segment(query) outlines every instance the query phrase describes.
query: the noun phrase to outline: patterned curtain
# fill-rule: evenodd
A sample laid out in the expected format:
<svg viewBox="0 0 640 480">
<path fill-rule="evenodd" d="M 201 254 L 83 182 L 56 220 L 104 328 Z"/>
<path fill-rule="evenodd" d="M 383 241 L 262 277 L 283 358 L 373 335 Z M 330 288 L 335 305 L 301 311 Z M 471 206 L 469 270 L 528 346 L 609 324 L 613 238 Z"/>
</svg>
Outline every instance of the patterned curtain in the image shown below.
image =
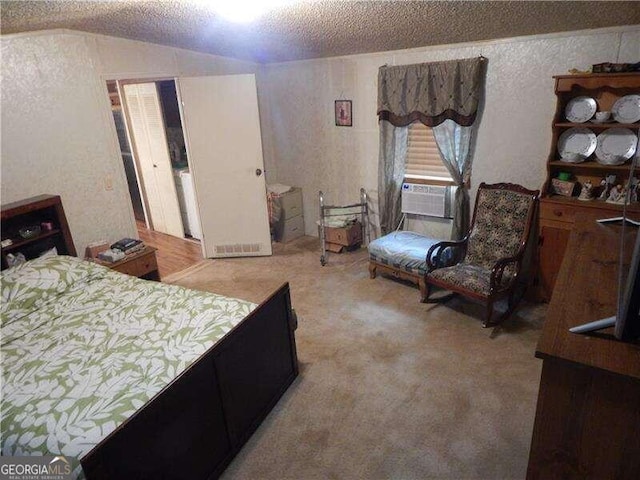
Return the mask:
<svg viewBox="0 0 640 480">
<path fill-rule="evenodd" d="M 470 207 L 467 188 L 472 160 L 469 151 L 472 129 L 462 128 L 473 126 L 481 97 L 485 58 L 476 58 L 430 63 L 380 67 L 378 77 L 378 112 L 380 124 L 379 181 L 379 206 L 382 234 L 395 229 L 400 217 L 400 202 L 402 178 L 397 179 L 401 171 L 404 176 L 404 164 L 406 156 L 406 133 L 404 139 L 404 156 L 398 154 L 398 140 L 394 130 L 417 121 L 434 128 L 434 134 L 443 160 L 458 187 L 454 207 L 454 222 L 452 237 L 456 239 L 464 237 L 468 228 Z"/>
<path fill-rule="evenodd" d="M 417 120 L 430 127 L 436 126 L 448 118 L 463 126 L 471 126 L 475 119 L 480 98 L 484 57 L 475 58 L 440 62 L 394 66 L 383 66 L 379 68 L 378 83 L 378 114 L 380 119 L 389 121 L 396 126 L 405 126 Z"/>
<path fill-rule="evenodd" d="M 471 169 L 471 157 L 469 153 L 473 131 L 473 127 L 461 126 L 452 120 L 448 119 L 433 128 L 434 136 L 443 162 L 457 186 L 454 201 L 453 223 L 452 230 L 452 239 L 457 240 L 463 239 L 468 230 L 470 222 L 470 203 L 467 185 L 469 184 Z"/>
<path fill-rule="evenodd" d="M 408 139 L 408 127 L 395 127 L 389 122 L 382 120 L 380 124 L 380 137 L 378 173 L 378 204 L 381 233 L 384 235 L 396 229 L 401 219 L 401 189 L 404 178 Z"/>
</svg>

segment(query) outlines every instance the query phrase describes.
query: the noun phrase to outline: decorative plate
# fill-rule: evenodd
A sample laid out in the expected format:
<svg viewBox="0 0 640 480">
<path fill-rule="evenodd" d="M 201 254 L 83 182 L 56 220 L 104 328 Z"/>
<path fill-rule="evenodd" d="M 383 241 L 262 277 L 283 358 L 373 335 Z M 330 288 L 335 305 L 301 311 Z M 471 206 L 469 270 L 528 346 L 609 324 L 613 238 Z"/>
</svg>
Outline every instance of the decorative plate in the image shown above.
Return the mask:
<svg viewBox="0 0 640 480">
<path fill-rule="evenodd" d="M 625 123 L 627 124 L 634 123 L 640 120 L 640 95 L 636 94 L 627 95 L 620 98 L 615 102 L 612 108 L 612 115 L 614 120 L 620 123 Z"/>
<path fill-rule="evenodd" d="M 563 132 L 560 136 L 557 145 L 557 149 L 562 161 L 573 163 L 579 163 L 585 160 L 596 150 L 597 142 L 597 137 L 590 129 L 582 127 L 573 127 Z"/>
<path fill-rule="evenodd" d="M 632 130 L 625 128 L 612 128 L 603 132 L 597 136 L 597 146 L 595 151 L 598 162 L 605 165 L 619 165 L 623 164 L 635 155 L 638 139 L 637 135 Z"/>
<path fill-rule="evenodd" d="M 573 123 L 584 123 L 593 117 L 597 109 L 596 101 L 593 98 L 585 96 L 580 96 L 572 99 L 568 102 L 565 108 L 565 116 L 567 120 Z"/>
</svg>

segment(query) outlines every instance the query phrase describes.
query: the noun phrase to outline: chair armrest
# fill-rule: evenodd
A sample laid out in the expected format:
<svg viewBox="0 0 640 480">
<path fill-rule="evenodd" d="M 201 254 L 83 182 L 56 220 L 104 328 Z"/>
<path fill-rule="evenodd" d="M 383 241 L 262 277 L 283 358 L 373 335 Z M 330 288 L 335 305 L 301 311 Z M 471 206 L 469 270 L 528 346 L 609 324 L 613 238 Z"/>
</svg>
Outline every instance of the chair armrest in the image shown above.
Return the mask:
<svg viewBox="0 0 640 480">
<path fill-rule="evenodd" d="M 452 265 L 460 262 L 454 261 L 445 262 L 444 258 L 442 258 L 445 249 L 450 248 L 453 250 L 461 248 L 464 249 L 463 254 L 466 249 L 468 238 L 466 237 L 459 241 L 445 241 L 439 242 L 431 246 L 428 251 L 426 257 L 427 273 L 438 268 L 441 268 Z M 431 261 L 432 257 L 435 257 L 435 263 Z"/>
<path fill-rule="evenodd" d="M 511 257 L 503 258 L 497 261 L 492 269 L 491 273 L 490 282 L 490 289 L 493 290 L 501 284 L 504 270 L 508 265 L 516 263 L 516 269 L 515 273 L 513 277 L 509 283 L 511 283 L 518 277 L 520 268 L 520 261 L 522 258 L 524 252 L 520 250 L 517 254 Z"/>
</svg>

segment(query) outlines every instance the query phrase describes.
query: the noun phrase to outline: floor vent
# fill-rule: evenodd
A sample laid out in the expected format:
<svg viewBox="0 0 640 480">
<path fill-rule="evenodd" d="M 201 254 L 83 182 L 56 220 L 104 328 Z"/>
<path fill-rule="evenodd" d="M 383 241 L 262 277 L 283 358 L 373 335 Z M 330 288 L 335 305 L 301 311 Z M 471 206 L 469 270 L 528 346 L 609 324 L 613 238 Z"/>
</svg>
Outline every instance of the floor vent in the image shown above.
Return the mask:
<svg viewBox="0 0 640 480">
<path fill-rule="evenodd" d="M 249 255 L 253 253 L 260 253 L 262 250 L 262 245 L 258 243 L 252 244 L 242 244 L 220 245 L 215 245 L 215 252 L 216 256 L 244 256 Z"/>
</svg>

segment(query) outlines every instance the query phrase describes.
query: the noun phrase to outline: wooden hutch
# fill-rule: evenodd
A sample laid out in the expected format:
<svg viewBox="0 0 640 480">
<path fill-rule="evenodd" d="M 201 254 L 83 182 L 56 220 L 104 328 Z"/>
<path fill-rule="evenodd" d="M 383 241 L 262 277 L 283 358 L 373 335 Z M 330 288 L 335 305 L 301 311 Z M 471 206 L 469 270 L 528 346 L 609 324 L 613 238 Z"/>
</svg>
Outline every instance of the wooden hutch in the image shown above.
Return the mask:
<svg viewBox="0 0 640 480">
<path fill-rule="evenodd" d="M 581 163 L 571 163 L 561 160 L 558 150 L 558 142 L 562 133 L 573 127 L 589 128 L 596 136 L 612 128 L 626 128 L 638 134 L 640 127 L 640 122 L 624 124 L 613 121 L 606 123 L 571 123 L 566 119 L 565 112 L 568 102 L 579 96 L 589 96 L 597 102 L 597 111 L 610 111 L 617 100 L 625 95 L 640 94 L 640 73 L 621 73 L 619 74 L 600 74 L 564 75 L 555 77 L 556 110 L 552 126 L 552 139 L 549 157 L 547 164 L 547 178 L 540 204 L 538 268 L 539 295 L 542 300 L 549 301 L 551 296 L 574 222 L 577 215 L 583 213 L 592 213 L 602 218 L 622 216 L 623 205 L 609 203 L 597 198 L 602 179 L 609 175 L 616 175 L 616 183 L 624 185 L 628 179 L 632 160 L 628 160 L 622 165 L 613 166 L 600 163 L 594 154 Z M 562 172 L 568 173 L 571 181 L 578 182 L 572 196 L 564 196 L 553 193 L 552 180 Z M 588 201 L 577 200 L 581 185 L 588 180 L 595 186 L 596 199 Z M 640 203 L 634 202 L 627 206 L 627 214 L 636 220 L 640 219 Z M 640 173 L 636 169 L 635 177 L 640 179 Z"/>
</svg>

